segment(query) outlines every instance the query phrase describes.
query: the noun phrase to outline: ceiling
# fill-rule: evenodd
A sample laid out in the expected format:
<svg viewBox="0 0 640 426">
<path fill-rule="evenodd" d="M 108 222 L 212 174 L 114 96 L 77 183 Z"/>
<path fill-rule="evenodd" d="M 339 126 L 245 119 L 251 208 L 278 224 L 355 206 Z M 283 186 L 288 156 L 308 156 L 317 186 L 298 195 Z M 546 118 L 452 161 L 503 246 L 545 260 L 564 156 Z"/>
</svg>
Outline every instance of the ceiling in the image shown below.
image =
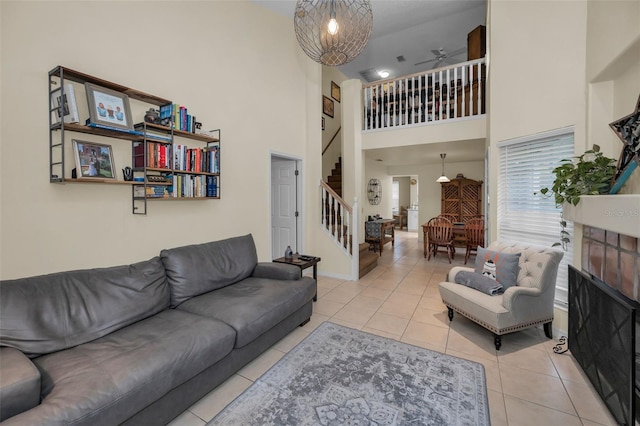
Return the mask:
<svg viewBox="0 0 640 426">
<path fill-rule="evenodd" d="M 373 69 L 377 71 L 386 70 L 390 73 L 388 79 L 421 72 L 432 69 L 437 62 L 433 61 L 420 65 L 414 64 L 432 59 L 436 56 L 430 51 L 443 49 L 447 52 L 458 52 L 460 53 L 441 62 L 439 67 L 466 61 L 467 34 L 479 25 L 486 25 L 486 0 L 370 0 L 374 21 L 370 39 L 364 51 L 352 61 L 337 68 L 349 79 L 359 79 L 364 83 L 368 83 L 361 73 Z M 441 163 L 440 152 L 447 152 L 447 160 L 458 162 L 484 160 L 484 143 L 480 141 L 466 141 L 399 147 L 395 148 L 367 150 L 365 154 L 368 159 L 383 159 L 384 165 L 389 166 Z M 293 18 L 296 0 L 251 0 L 277 13 Z M 404 56 L 405 62 L 398 62 L 398 56 Z"/>
</svg>

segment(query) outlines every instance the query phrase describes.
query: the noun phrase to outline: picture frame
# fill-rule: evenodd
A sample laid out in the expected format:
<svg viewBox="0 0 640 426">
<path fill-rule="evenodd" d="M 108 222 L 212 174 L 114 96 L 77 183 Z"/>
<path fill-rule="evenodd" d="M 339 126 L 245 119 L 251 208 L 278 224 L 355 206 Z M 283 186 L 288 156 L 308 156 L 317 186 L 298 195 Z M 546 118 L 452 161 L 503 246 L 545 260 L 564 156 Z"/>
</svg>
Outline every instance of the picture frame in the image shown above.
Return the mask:
<svg viewBox="0 0 640 426">
<path fill-rule="evenodd" d="M 331 97 L 337 101 L 338 102 L 342 101 L 341 100 L 341 90 L 340 86 L 333 81 L 331 81 Z"/>
<path fill-rule="evenodd" d="M 323 95 L 323 113 L 328 116 L 332 118 L 334 117 L 334 104 L 333 100 L 332 100 L 326 96 Z"/>
<path fill-rule="evenodd" d="M 101 126 L 118 130 L 133 130 L 133 123 L 131 117 L 131 112 L 129 102 L 129 97 L 125 94 L 89 83 L 85 82 L 85 86 L 89 110 L 90 123 Z"/>
<path fill-rule="evenodd" d="M 113 151 L 111 145 L 93 142 L 72 139 L 73 145 L 73 149 L 76 167 L 76 174 L 78 178 L 109 180 L 117 180 L 116 170 L 113 158 Z"/>
<path fill-rule="evenodd" d="M 59 124 L 64 116 L 64 123 L 79 123 L 79 117 L 74 88 L 72 84 L 65 84 L 63 88 L 55 89 L 51 94 L 52 123 Z"/>
</svg>

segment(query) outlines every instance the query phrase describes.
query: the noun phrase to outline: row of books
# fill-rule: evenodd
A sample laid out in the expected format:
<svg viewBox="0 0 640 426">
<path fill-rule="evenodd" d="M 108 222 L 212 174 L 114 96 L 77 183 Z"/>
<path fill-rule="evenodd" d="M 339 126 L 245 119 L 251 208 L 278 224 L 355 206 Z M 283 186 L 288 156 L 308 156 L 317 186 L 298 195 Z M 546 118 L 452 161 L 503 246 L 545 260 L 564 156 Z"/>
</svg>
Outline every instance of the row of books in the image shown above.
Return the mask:
<svg viewBox="0 0 640 426">
<path fill-rule="evenodd" d="M 153 142 L 146 142 L 147 167 L 155 168 L 172 169 L 182 171 L 193 172 L 220 173 L 220 144 L 214 144 L 205 148 L 189 148 L 185 145 L 177 144 L 171 145 Z M 134 146 L 134 167 L 140 168 L 144 167 L 145 143 L 136 143 Z"/>
<path fill-rule="evenodd" d="M 216 143 L 204 148 L 188 148 L 186 145 L 174 144 L 174 169 L 177 170 L 195 172 L 220 173 L 220 145 Z"/>
<path fill-rule="evenodd" d="M 212 176 L 180 175 L 173 175 L 173 186 L 168 189 L 174 198 L 202 197 L 218 197 L 218 176 Z"/>
<path fill-rule="evenodd" d="M 188 112 L 188 108 L 178 104 L 167 104 L 160 107 L 159 115 L 161 120 L 164 119 L 170 118 L 175 129 L 191 133 L 195 133 L 198 126 L 196 121 L 196 117 Z"/>
</svg>

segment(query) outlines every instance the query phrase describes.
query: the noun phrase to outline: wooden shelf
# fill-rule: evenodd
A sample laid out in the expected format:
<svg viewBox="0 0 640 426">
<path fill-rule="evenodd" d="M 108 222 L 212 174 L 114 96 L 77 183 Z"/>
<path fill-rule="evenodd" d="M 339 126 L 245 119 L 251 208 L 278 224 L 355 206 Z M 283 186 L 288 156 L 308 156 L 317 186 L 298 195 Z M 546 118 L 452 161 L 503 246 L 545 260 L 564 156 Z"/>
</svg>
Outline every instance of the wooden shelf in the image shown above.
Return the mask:
<svg viewBox="0 0 640 426">
<path fill-rule="evenodd" d="M 48 74 L 51 76 L 55 76 L 83 84 L 86 82 L 94 84 L 105 88 L 124 93 L 131 98 L 159 106 L 171 103 L 170 100 L 146 93 L 96 77 L 64 67 L 58 66 Z"/>
<path fill-rule="evenodd" d="M 64 130 L 94 135 L 96 135 L 133 141 L 144 141 L 144 136 L 132 134 L 125 131 L 122 132 L 118 131 L 87 126 L 75 123 L 64 123 Z M 59 123 L 52 126 L 50 130 L 61 130 L 63 124 Z"/>
<path fill-rule="evenodd" d="M 166 106 L 176 107 L 170 100 L 143 92 L 65 67 L 58 66 L 48 72 L 49 109 L 50 113 L 49 122 L 49 182 L 54 183 L 76 183 L 111 184 L 132 186 L 133 214 L 147 214 L 147 200 L 176 200 L 191 201 L 213 199 L 220 199 L 220 193 L 215 191 L 216 197 L 201 196 L 219 187 L 219 147 L 221 140 L 221 129 L 216 129 L 204 134 L 188 132 L 157 124 L 145 122 L 135 124 L 131 130 L 98 125 L 84 125 L 84 119 L 77 123 L 56 123 L 55 93 L 70 82 L 82 85 L 89 83 L 125 95 L 129 98 L 148 104 L 154 108 Z M 136 178 L 145 180 L 130 181 L 93 177 L 66 178 L 65 155 L 69 145 L 64 142 L 74 137 L 74 133 L 78 133 L 128 141 L 132 151 L 131 157 L 132 169 Z M 135 167 L 135 164 L 169 165 L 174 167 L 181 164 L 174 164 L 178 152 L 181 162 L 183 155 L 193 155 L 204 170 L 213 167 L 218 172 L 192 171 L 153 167 Z M 160 195 L 164 193 L 177 193 L 200 194 L 196 197 L 155 197 L 154 186 Z M 152 176 L 167 176 L 169 180 L 153 181 L 147 180 Z M 191 143 L 177 142 L 176 138 L 195 141 Z M 183 146 L 178 151 L 177 143 Z M 211 160 L 215 160 L 215 165 L 211 166 Z M 212 159 L 208 154 L 217 156 Z M 191 148 L 187 144 L 197 146 Z"/>
<path fill-rule="evenodd" d="M 126 181 L 110 179 L 106 178 L 68 178 L 64 179 L 64 183 L 92 183 L 107 184 L 126 185 L 130 185 L 138 183 L 142 183 L 140 182 Z"/>
<path fill-rule="evenodd" d="M 212 197 L 149 197 L 150 196 L 146 197 L 146 201 L 190 201 L 207 200 L 220 199 L 220 196 Z M 143 201 L 144 197 L 134 197 L 134 199 Z"/>
</svg>

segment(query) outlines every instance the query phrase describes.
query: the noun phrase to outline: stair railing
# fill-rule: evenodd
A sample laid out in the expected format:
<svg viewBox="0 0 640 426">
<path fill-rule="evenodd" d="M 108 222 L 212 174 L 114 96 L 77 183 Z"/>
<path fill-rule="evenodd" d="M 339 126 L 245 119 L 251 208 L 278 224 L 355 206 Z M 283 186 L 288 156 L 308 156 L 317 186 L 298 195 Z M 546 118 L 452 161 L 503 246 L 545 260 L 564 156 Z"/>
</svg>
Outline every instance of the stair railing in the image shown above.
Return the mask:
<svg viewBox="0 0 640 426">
<path fill-rule="evenodd" d="M 321 225 L 323 229 L 344 252 L 352 256 L 354 251 L 352 246 L 357 243 L 355 232 L 357 227 L 353 225 L 356 223 L 356 215 L 354 215 L 352 207 L 347 204 L 327 183 L 320 181 L 320 185 L 322 201 Z"/>
<path fill-rule="evenodd" d="M 325 153 L 334 141 L 341 130 L 341 125 L 336 131 L 335 133 L 325 148 L 323 149 L 322 154 L 323 156 Z"/>
</svg>

